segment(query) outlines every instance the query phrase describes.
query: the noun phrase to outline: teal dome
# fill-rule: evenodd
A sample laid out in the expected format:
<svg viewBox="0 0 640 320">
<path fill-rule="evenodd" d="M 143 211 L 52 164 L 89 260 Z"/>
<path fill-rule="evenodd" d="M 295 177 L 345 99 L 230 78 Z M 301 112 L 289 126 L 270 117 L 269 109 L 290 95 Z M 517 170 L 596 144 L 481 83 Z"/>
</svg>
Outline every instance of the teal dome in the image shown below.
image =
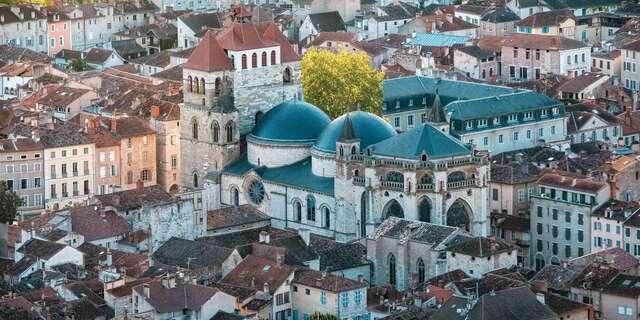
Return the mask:
<svg viewBox="0 0 640 320">
<path fill-rule="evenodd" d="M 279 142 L 306 142 L 315 141 L 324 129 L 330 122 L 330 118 L 319 108 L 311 104 L 301 101 L 286 101 L 274 107 L 265 114 L 258 122 L 250 136 L 259 140 Z"/>
<path fill-rule="evenodd" d="M 360 146 L 361 150 L 371 145 L 396 135 L 396 130 L 383 119 L 373 114 L 361 111 L 349 112 L 349 116 L 355 135 L 360 141 Z M 336 143 L 342 132 L 346 119 L 346 115 L 342 115 L 331 122 L 324 130 L 314 145 L 314 149 L 324 152 L 335 153 L 336 149 Z"/>
</svg>

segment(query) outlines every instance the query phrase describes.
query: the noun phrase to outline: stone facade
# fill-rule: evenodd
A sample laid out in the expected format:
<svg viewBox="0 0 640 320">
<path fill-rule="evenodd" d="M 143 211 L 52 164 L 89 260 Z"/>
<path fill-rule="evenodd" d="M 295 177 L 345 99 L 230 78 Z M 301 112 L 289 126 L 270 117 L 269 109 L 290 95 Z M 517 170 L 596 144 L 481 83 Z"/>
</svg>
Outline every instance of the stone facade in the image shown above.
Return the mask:
<svg viewBox="0 0 640 320">
<path fill-rule="evenodd" d="M 14 190 L 23 201 L 22 205 L 18 210 L 18 221 L 30 216 L 37 215 L 44 209 L 44 154 L 44 150 L 39 141 L 39 137 L 33 137 L 36 139 L 28 138 L 13 138 L 0 140 L 0 181 L 5 181 L 9 189 Z"/>
</svg>

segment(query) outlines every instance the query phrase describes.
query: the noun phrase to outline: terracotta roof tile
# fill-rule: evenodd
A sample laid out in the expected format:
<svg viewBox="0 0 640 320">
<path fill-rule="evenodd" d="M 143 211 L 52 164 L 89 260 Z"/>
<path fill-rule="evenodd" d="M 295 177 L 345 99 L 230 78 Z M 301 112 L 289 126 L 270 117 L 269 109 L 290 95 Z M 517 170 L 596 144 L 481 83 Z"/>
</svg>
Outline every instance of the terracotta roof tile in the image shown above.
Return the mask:
<svg viewBox="0 0 640 320">
<path fill-rule="evenodd" d="M 233 67 L 231 61 L 227 56 L 217 40 L 214 36 L 212 31 L 207 31 L 200 43 L 197 46 L 183 67 L 183 68 L 209 72 L 216 71 L 229 70 Z"/>
<path fill-rule="evenodd" d="M 92 207 L 79 207 L 70 209 L 72 228 L 73 232 L 83 235 L 86 241 L 91 241 L 109 238 L 123 235 L 130 231 L 130 227 L 127 221 L 112 211 L 104 212 L 104 215 L 97 211 Z"/>
<path fill-rule="evenodd" d="M 246 288 L 261 289 L 265 283 L 268 283 L 269 289 L 269 293 L 273 294 L 278 287 L 283 283 L 294 270 L 292 267 L 282 264 L 279 265 L 271 260 L 251 255 L 249 255 L 219 282 Z"/>
</svg>

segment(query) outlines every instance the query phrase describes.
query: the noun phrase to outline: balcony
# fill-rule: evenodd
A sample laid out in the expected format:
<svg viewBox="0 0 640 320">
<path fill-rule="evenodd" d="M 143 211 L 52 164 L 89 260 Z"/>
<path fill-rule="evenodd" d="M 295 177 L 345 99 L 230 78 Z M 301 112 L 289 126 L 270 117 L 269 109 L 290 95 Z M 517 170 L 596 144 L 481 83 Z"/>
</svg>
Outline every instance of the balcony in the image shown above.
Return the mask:
<svg viewBox="0 0 640 320">
<path fill-rule="evenodd" d="M 433 191 L 434 189 L 434 185 L 432 184 L 417 184 L 417 190 L 418 192 Z"/>
<path fill-rule="evenodd" d="M 357 177 L 353 177 L 353 183 L 354 185 L 363 186 L 365 185 L 365 178 L 363 177 L 355 176 Z"/>
<path fill-rule="evenodd" d="M 404 189 L 404 183 L 402 182 L 390 181 L 386 181 L 382 180 L 381 183 L 382 188 L 392 190 L 399 191 L 403 191 Z"/>
<path fill-rule="evenodd" d="M 476 180 L 477 179 L 465 179 L 465 180 L 450 182 L 447 183 L 447 189 L 455 189 L 462 188 L 473 187 L 477 185 Z"/>
</svg>

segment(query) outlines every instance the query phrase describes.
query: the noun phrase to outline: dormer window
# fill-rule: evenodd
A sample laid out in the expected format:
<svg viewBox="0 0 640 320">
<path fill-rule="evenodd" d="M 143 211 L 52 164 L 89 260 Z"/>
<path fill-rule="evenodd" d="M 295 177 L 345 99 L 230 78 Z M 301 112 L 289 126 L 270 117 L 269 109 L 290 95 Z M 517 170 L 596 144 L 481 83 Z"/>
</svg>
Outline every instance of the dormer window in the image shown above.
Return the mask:
<svg viewBox="0 0 640 320">
<path fill-rule="evenodd" d="M 396 109 L 400 108 L 400 101 L 398 101 L 400 100 L 396 101 L 395 109 L 396 107 Z"/>
<path fill-rule="evenodd" d="M 478 122 L 478 127 L 486 127 L 488 123 L 487 119 L 479 119 Z"/>
<path fill-rule="evenodd" d="M 524 120 L 532 120 L 533 118 L 533 112 L 525 112 L 523 116 Z"/>
<path fill-rule="evenodd" d="M 465 124 L 465 128 L 466 130 L 470 130 L 473 129 L 473 122 L 471 121 L 466 121 Z"/>
<path fill-rule="evenodd" d="M 426 105 L 426 100 L 427 102 L 426 98 L 427 99 L 425 95 L 422 100 L 422 104 L 425 105 Z"/>
<path fill-rule="evenodd" d="M 509 114 L 508 117 L 508 122 L 516 122 L 517 120 L 517 114 Z"/>
<path fill-rule="evenodd" d="M 547 117 L 548 115 L 548 111 L 547 109 L 543 109 L 542 111 L 541 109 L 541 116 L 543 117 Z"/>
<path fill-rule="evenodd" d="M 559 109 L 558 107 L 554 107 L 553 109 L 552 107 L 552 113 L 553 115 L 557 115 L 559 113 Z"/>
<path fill-rule="evenodd" d="M 501 121 L 500 117 L 495 117 L 493 120 L 493 125 L 500 125 Z"/>
<path fill-rule="evenodd" d="M 413 106 L 413 99 L 410 99 L 409 102 L 409 106 Z"/>
</svg>

